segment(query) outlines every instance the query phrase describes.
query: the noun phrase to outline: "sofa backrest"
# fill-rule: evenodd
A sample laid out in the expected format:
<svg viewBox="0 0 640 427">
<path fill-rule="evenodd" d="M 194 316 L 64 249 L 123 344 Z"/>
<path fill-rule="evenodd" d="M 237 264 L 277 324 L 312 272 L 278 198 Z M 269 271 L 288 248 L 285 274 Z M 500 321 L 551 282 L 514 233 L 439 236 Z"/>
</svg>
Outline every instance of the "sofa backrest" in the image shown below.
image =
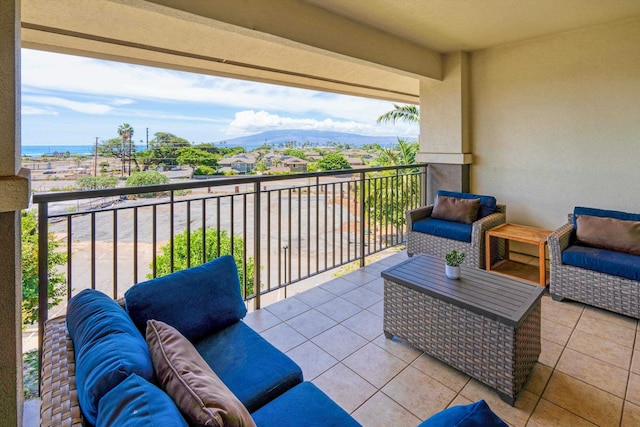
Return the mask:
<svg viewBox="0 0 640 427">
<path fill-rule="evenodd" d="M 444 196 L 457 198 L 464 199 L 474 199 L 478 198 L 481 200 L 479 209 L 478 214 L 478 219 L 483 218 L 496 212 L 497 201 L 494 196 L 479 195 L 471 193 L 457 192 L 442 190 L 438 190 L 436 196 Z"/>
</svg>

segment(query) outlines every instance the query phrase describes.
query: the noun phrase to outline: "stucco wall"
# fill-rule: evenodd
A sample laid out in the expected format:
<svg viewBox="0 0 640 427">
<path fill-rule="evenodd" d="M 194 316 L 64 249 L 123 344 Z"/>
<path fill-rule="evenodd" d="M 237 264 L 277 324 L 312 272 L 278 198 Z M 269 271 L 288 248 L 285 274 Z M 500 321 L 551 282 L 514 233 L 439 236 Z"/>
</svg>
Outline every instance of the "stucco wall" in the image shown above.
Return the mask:
<svg viewBox="0 0 640 427">
<path fill-rule="evenodd" d="M 471 59 L 471 142 L 474 161 L 471 167 L 471 191 L 496 195 L 499 201 L 508 205 L 508 221 L 553 229 L 566 221 L 566 215 L 577 205 L 640 212 L 640 30 L 640 18 L 472 53 Z"/>
</svg>

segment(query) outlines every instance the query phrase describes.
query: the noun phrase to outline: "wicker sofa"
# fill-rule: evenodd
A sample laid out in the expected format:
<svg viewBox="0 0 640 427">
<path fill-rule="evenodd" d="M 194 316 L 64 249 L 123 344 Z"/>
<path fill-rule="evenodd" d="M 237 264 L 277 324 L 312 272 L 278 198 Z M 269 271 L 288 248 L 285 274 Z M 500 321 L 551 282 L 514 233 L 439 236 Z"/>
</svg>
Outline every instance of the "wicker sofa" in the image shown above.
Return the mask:
<svg viewBox="0 0 640 427">
<path fill-rule="evenodd" d="M 302 371 L 298 365 L 240 320 L 247 311 L 241 297 L 236 265 L 231 256 L 225 256 L 196 267 L 136 285 L 128 291 L 120 305 L 100 291 L 84 290 L 70 300 L 66 316 L 51 319 L 45 324 L 41 378 L 41 405 L 40 426 L 47 426 L 127 425 L 178 425 L 197 424 L 170 390 L 171 386 L 159 371 L 154 353 L 169 357 L 170 346 L 154 352 L 148 327 L 159 320 L 169 329 L 181 332 L 182 345 L 172 337 L 166 342 L 180 355 L 187 341 L 201 363 L 206 363 L 217 377 L 246 410 L 257 426 L 360 426 L 355 420 L 312 383 L 303 381 Z M 230 416 L 223 410 L 210 404 L 204 406 L 205 415 Z M 176 382 L 183 382 L 198 377 L 199 373 L 183 372 Z M 213 385 L 208 378 L 182 394 L 198 393 L 198 387 Z M 191 406 L 202 413 L 201 402 L 206 398 L 196 397 Z M 183 359 L 181 363 L 191 369 L 192 361 Z M 243 423 L 232 423 L 226 425 L 254 425 Z M 145 326 L 147 339 L 143 338 Z"/>
<path fill-rule="evenodd" d="M 558 301 L 569 299 L 625 315 L 640 319 L 640 256 L 621 251 L 586 244 L 578 240 L 578 217 L 583 216 L 634 222 L 640 227 L 640 214 L 581 207 L 576 207 L 573 214 L 569 214 L 567 223 L 555 230 L 548 238 L 550 257 L 550 280 L 549 291 L 553 299 Z M 598 226 L 606 246 L 616 245 L 611 233 L 603 226 Z M 640 247 L 640 241 L 636 236 L 636 241 Z"/>
<path fill-rule="evenodd" d="M 484 234 L 488 230 L 506 222 L 506 205 L 496 203 L 495 197 L 472 194 L 439 190 L 436 197 L 441 196 L 468 199 L 481 198 L 481 203 L 478 218 L 471 224 L 457 224 L 450 221 L 431 218 L 434 205 L 425 206 L 415 209 L 406 211 L 407 237 L 407 252 L 410 257 L 416 253 L 422 253 L 441 258 L 452 249 L 464 252 L 466 256 L 462 265 L 485 269 L 485 241 Z M 498 258 L 503 251 L 497 250 L 492 250 L 492 254 Z M 496 239 L 496 245 L 503 244 Z"/>
</svg>

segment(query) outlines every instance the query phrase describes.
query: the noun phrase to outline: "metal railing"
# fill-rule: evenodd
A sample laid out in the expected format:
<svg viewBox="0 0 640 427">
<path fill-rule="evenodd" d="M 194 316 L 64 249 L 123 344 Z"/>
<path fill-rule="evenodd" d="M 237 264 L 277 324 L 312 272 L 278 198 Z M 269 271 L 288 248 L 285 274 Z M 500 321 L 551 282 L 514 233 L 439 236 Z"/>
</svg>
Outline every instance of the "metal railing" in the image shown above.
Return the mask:
<svg viewBox="0 0 640 427">
<path fill-rule="evenodd" d="M 48 239 L 51 232 L 68 258 L 66 265 L 61 267 L 66 279 L 66 299 L 85 288 L 98 289 L 118 299 L 135 283 L 198 264 L 224 254 L 233 254 L 238 265 L 244 299 L 259 308 L 262 295 L 323 272 L 359 260 L 364 267 L 365 257 L 404 242 L 404 211 L 424 204 L 427 164 L 397 166 L 276 176 L 249 176 L 147 186 L 73 192 L 34 194 L 33 201 L 38 207 L 39 254 L 39 343 L 41 348 L 45 321 L 48 317 Z"/>
</svg>

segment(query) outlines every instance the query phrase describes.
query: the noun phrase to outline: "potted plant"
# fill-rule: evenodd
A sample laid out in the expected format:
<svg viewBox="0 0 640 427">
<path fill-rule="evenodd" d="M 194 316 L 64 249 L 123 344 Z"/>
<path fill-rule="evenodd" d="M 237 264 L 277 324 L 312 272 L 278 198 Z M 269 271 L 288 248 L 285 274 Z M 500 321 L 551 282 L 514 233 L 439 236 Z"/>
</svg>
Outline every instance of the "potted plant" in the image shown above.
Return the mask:
<svg viewBox="0 0 640 427">
<path fill-rule="evenodd" d="M 457 250 L 453 249 L 445 255 L 445 259 L 446 263 L 445 270 L 446 276 L 451 279 L 460 279 L 460 266 L 463 261 L 465 257 L 465 252 L 458 252 Z"/>
</svg>

